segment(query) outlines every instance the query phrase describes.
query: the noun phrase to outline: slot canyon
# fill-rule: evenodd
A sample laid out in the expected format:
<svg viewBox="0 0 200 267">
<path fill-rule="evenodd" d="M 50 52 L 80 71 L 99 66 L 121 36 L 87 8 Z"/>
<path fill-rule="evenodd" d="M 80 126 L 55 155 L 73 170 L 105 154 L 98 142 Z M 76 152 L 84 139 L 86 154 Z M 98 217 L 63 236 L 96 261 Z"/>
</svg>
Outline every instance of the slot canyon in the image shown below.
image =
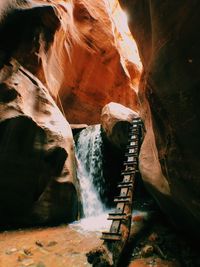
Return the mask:
<svg viewBox="0 0 200 267">
<path fill-rule="evenodd" d="M 198 85 L 200 81 L 199 53 L 200 39 L 198 35 L 200 2 L 196 0 L 158 1 L 154 0 L 1 0 L 0 5 L 0 267 L 82 267 L 86 266 L 103 267 L 200 267 L 200 257 L 198 253 L 198 242 L 200 235 L 200 177 L 200 147 L 199 134 L 200 130 Z"/>
</svg>

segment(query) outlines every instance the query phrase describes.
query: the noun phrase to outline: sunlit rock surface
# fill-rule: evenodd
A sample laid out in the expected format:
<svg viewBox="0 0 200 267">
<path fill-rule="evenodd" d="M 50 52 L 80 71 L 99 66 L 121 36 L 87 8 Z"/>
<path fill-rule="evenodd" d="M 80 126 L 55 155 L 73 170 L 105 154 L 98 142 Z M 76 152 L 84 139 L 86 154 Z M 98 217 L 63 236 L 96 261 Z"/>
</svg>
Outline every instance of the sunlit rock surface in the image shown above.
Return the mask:
<svg viewBox="0 0 200 267">
<path fill-rule="evenodd" d="M 123 104 L 129 107 L 133 107 L 137 108 L 137 100 L 135 90 L 137 87 L 140 75 L 140 71 L 136 64 L 132 63 L 124 53 L 118 40 L 117 35 L 122 38 L 111 18 L 111 11 L 107 1 L 79 0 L 74 0 L 73 17 L 73 23 L 69 25 L 70 29 L 68 40 L 65 41 L 67 48 L 69 59 L 65 60 L 64 65 L 65 75 L 59 93 L 67 118 L 70 123 L 76 123 L 85 122 L 89 124 L 98 123 L 102 107 L 112 100 Z"/>
<path fill-rule="evenodd" d="M 179 229 L 185 226 L 191 230 L 188 233 L 194 232 L 199 234 L 200 212 L 200 164 L 199 166 L 200 154 L 199 97 L 200 72 L 199 53 L 200 39 L 197 33 L 200 26 L 199 14 L 200 10 L 199 1 L 165 1 L 161 2 L 155 1 L 136 1 L 120 0 L 121 4 L 126 10 L 129 16 L 130 28 L 134 37 L 137 41 L 141 58 L 144 66 L 144 70 L 140 86 L 141 113 L 144 120 L 147 132 L 141 151 L 140 158 L 140 168 L 144 179 L 162 207 Z"/>
<path fill-rule="evenodd" d="M 77 0 L 69 1 L 45 1 L 33 0 L 31 1 L 7 1 L 13 9 L 9 12 L 6 8 L 6 2 L 1 4 L 2 10 L 2 21 L 0 27 L 0 57 L 4 62 L 9 60 L 10 56 L 14 57 L 26 68 L 43 82 L 57 102 L 59 106 L 65 114 L 69 123 L 98 123 L 100 113 L 103 106 L 111 101 L 118 102 L 132 108 L 137 108 L 137 103 L 135 90 L 137 90 L 141 68 L 138 55 L 136 50 L 134 55 L 136 64 L 133 63 L 133 53 L 129 55 L 127 46 L 124 46 L 124 38 L 118 29 L 116 24 L 111 18 L 112 9 L 109 4 L 109 1 Z M 18 2 L 18 8 L 13 6 Z"/>
<path fill-rule="evenodd" d="M 0 73 L 1 84 L 0 85 L 0 207 L 1 219 L 0 226 L 21 225 L 55 223 L 63 221 L 71 221 L 77 219 L 78 207 L 78 202 L 76 190 L 76 179 L 74 167 L 75 163 L 73 148 L 73 139 L 71 129 L 69 125 L 58 108 L 47 90 L 41 83 L 41 82 L 14 60 L 1 68 Z"/>
<path fill-rule="evenodd" d="M 72 32 L 71 35 L 71 45 L 68 52 L 71 60 L 65 60 L 65 78 L 59 93 L 67 117 L 70 122 L 75 123 L 85 122 L 89 124 L 98 123 L 102 107 L 112 100 L 123 104 L 127 106 L 137 108 L 137 103 L 135 91 L 140 77 L 140 72 L 136 65 L 129 61 L 124 55 L 116 36 L 117 30 L 110 16 L 109 6 L 105 4 L 107 1 L 79 0 L 81 1 L 74 0 L 73 19 L 73 25 L 69 26 L 78 33 L 77 40 Z"/>
</svg>

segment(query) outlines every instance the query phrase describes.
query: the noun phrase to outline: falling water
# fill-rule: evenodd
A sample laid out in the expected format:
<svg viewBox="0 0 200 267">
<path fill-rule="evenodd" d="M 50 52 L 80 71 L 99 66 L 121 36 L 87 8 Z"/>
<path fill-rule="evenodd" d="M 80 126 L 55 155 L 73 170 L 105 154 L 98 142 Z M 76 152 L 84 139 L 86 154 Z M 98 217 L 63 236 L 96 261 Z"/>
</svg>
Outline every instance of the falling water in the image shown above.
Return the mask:
<svg viewBox="0 0 200 267">
<path fill-rule="evenodd" d="M 93 125 L 95 126 L 90 126 L 83 130 L 81 132 L 78 138 L 76 146 L 76 154 L 78 162 L 78 169 L 77 174 L 80 184 L 81 194 L 83 207 L 83 211 L 86 218 L 91 217 L 97 216 L 103 213 L 104 210 L 103 205 L 100 200 L 100 193 L 101 189 L 104 184 L 103 174 L 102 169 L 102 142 L 100 125 Z"/>
</svg>

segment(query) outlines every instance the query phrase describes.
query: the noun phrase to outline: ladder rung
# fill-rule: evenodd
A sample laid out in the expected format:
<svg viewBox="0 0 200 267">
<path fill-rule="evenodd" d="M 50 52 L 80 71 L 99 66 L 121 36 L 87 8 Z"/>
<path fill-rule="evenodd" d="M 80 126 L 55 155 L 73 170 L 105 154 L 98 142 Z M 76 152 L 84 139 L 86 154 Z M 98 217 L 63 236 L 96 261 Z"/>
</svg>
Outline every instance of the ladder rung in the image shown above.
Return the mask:
<svg viewBox="0 0 200 267">
<path fill-rule="evenodd" d="M 128 152 L 127 150 L 126 154 L 135 154 L 137 156 L 138 153 L 136 153 L 136 149 L 132 148 L 128 148 Z"/>
<path fill-rule="evenodd" d="M 134 140 L 136 138 L 133 138 L 134 133 L 130 135 L 128 139 L 128 140 L 132 140 L 132 141 L 137 142 L 139 140 Z"/>
<path fill-rule="evenodd" d="M 129 156 L 127 157 L 125 162 L 137 162 L 137 159 L 136 158 L 132 156 Z"/>
<path fill-rule="evenodd" d="M 116 216 L 121 215 L 126 215 L 126 213 L 122 212 L 112 212 L 107 215 L 113 216 L 116 215 Z"/>
<path fill-rule="evenodd" d="M 137 142 L 139 141 L 138 133 L 135 133 L 135 131 L 133 132 L 129 132 L 128 139 L 132 139 L 130 140 Z"/>
<path fill-rule="evenodd" d="M 138 118 L 134 118 L 131 123 L 132 124 L 133 123 L 137 123 L 137 124 L 141 122 L 141 120 L 139 116 Z"/>
<path fill-rule="evenodd" d="M 122 164 L 125 165 L 130 165 L 134 164 L 137 165 L 137 161 L 128 161 L 130 162 L 126 161 Z"/>
<path fill-rule="evenodd" d="M 139 129 L 139 125 L 136 126 L 138 127 L 133 127 L 133 125 L 132 125 L 129 130 L 129 133 L 131 131 L 138 130 Z"/>
<path fill-rule="evenodd" d="M 131 198 L 129 196 L 123 195 L 118 195 L 120 196 L 116 196 L 115 198 L 120 198 L 118 199 L 127 198 Z"/>
<path fill-rule="evenodd" d="M 128 144 L 126 147 L 127 149 L 131 149 L 132 148 L 133 149 L 134 148 L 138 149 L 138 146 Z"/>
<path fill-rule="evenodd" d="M 111 215 L 106 219 L 111 220 L 123 220 L 127 219 L 126 213 L 125 215 Z"/>
<path fill-rule="evenodd" d="M 123 179 L 120 183 L 119 181 L 118 185 L 132 185 L 132 181 L 133 183 L 132 179 L 129 180 L 125 178 L 126 179 Z"/>
<path fill-rule="evenodd" d="M 129 139 L 133 140 L 134 142 L 138 142 L 138 138 L 135 136 L 138 136 L 131 133 L 129 133 Z M 136 139 L 136 140 L 135 141 L 135 139 Z"/>
<path fill-rule="evenodd" d="M 134 175 L 137 170 L 135 169 L 133 170 L 125 170 L 121 172 L 121 174 L 122 176 L 127 175 Z"/>
<path fill-rule="evenodd" d="M 129 154 L 129 155 L 126 156 L 126 161 L 128 162 L 137 161 L 137 157 L 134 156 Z"/>
<path fill-rule="evenodd" d="M 132 163 L 136 162 L 137 164 L 137 157 L 132 157 L 132 158 L 128 160 L 127 158 L 124 162 L 125 163 Z"/>
<path fill-rule="evenodd" d="M 138 123 L 132 123 L 130 127 L 130 130 L 135 129 L 137 129 L 139 127 Z"/>
<path fill-rule="evenodd" d="M 130 204 L 131 203 L 130 199 L 114 199 L 114 203 L 129 203 Z"/>
<path fill-rule="evenodd" d="M 132 123 L 134 121 L 138 121 L 136 122 L 141 121 L 141 117 L 136 117 L 132 119 Z"/>
<path fill-rule="evenodd" d="M 139 137 L 136 138 L 135 136 L 138 136 L 138 133 L 136 133 L 132 132 L 134 133 L 129 133 L 129 135 L 128 139 L 130 139 L 135 142 L 139 142 Z"/>
<path fill-rule="evenodd" d="M 138 143 L 138 141 L 135 137 L 134 139 L 134 135 L 130 135 L 128 139 L 128 140 L 132 140 L 132 142 Z M 136 140 L 135 141 L 135 139 L 136 139 Z"/>
<path fill-rule="evenodd" d="M 128 135 L 129 139 L 130 139 L 134 141 L 139 141 L 139 139 L 141 138 L 137 137 L 138 138 L 132 137 L 134 135 L 139 136 L 139 132 L 134 130 L 135 131 L 129 132 L 129 137 Z M 131 137 L 133 138 L 130 138 Z"/>
<path fill-rule="evenodd" d="M 125 163 L 129 163 L 127 164 L 136 163 L 138 162 L 136 157 L 136 159 L 133 158 L 133 161 L 132 159 L 128 161 L 127 159 L 123 162 Z"/>
<path fill-rule="evenodd" d="M 127 146 L 130 146 L 132 149 L 136 149 L 140 146 L 137 144 L 135 144 L 131 141 L 133 140 L 128 140 L 130 141 Z"/>
<path fill-rule="evenodd" d="M 130 142 L 127 146 L 129 146 L 126 148 L 130 148 L 137 149 L 137 151 L 139 146 L 137 145 L 135 145 Z M 129 139 L 129 141 L 130 141 L 130 140 Z"/>
<path fill-rule="evenodd" d="M 130 197 L 126 197 L 120 198 L 116 197 L 114 200 L 114 202 L 118 203 L 122 202 L 123 203 L 131 203 L 130 199 L 131 201 Z"/>
<path fill-rule="evenodd" d="M 132 188 L 133 186 L 134 185 L 130 182 L 123 182 L 119 184 L 118 183 L 118 188 Z"/>
<path fill-rule="evenodd" d="M 129 134 L 131 132 L 135 134 L 139 134 L 139 129 L 137 128 L 133 128 L 133 127 L 129 130 Z"/>
<path fill-rule="evenodd" d="M 132 180 L 132 178 L 130 179 L 123 177 L 125 178 L 121 181 L 124 183 L 132 183 L 133 178 Z"/>
<path fill-rule="evenodd" d="M 131 132 L 128 133 L 130 134 L 128 134 L 131 139 L 133 140 L 133 139 L 136 141 L 138 141 L 139 138 L 137 137 L 139 136 Z M 136 139 L 137 140 L 135 140 L 135 139 Z"/>
<path fill-rule="evenodd" d="M 128 167 L 123 171 L 127 172 L 125 171 L 134 171 L 135 173 L 134 174 L 137 172 L 139 172 L 138 168 L 136 167 L 138 166 L 132 165 L 127 165 L 124 167 Z M 126 173 L 125 175 L 127 175 Z"/>
<path fill-rule="evenodd" d="M 138 157 L 138 153 L 139 155 L 138 150 L 139 150 L 138 147 L 131 145 L 127 145 L 127 149 L 126 154 L 133 154 L 137 157 Z M 129 153 L 128 151 L 131 149 L 132 152 L 134 149 L 134 152 Z"/>
<path fill-rule="evenodd" d="M 128 134 L 128 136 L 133 136 L 133 138 L 138 140 L 139 139 L 138 135 L 133 133 L 131 129 Z"/>
<path fill-rule="evenodd" d="M 132 139 L 128 139 L 129 144 L 127 145 L 134 147 L 138 147 L 138 141 L 137 143 L 133 140 Z"/>
<path fill-rule="evenodd" d="M 139 133 L 137 129 L 135 127 L 134 129 L 130 129 L 128 133 L 128 136 L 134 136 L 134 139 L 138 139 L 139 141 Z"/>
<path fill-rule="evenodd" d="M 129 145 L 134 146 L 138 146 L 139 142 L 136 141 L 130 138 L 127 140 L 130 141 Z"/>
<path fill-rule="evenodd" d="M 102 232 L 102 236 L 101 239 L 105 240 L 116 241 L 121 240 L 121 234 L 119 233 L 106 232 Z"/>
<path fill-rule="evenodd" d="M 124 173 L 122 182 L 132 182 L 132 178 L 134 178 L 133 175 L 135 174 L 125 174 Z"/>
<path fill-rule="evenodd" d="M 137 157 L 139 155 L 136 153 L 125 153 L 126 158 L 127 157 L 132 156 Z"/>
<path fill-rule="evenodd" d="M 133 175 L 135 175 L 135 173 L 139 172 L 139 171 L 134 164 L 134 166 L 129 165 L 131 166 L 126 165 L 128 166 L 125 166 L 128 168 L 124 170 L 125 172 L 128 171 L 134 171 Z M 126 174 L 125 173 L 125 175 L 126 175 Z"/>
</svg>

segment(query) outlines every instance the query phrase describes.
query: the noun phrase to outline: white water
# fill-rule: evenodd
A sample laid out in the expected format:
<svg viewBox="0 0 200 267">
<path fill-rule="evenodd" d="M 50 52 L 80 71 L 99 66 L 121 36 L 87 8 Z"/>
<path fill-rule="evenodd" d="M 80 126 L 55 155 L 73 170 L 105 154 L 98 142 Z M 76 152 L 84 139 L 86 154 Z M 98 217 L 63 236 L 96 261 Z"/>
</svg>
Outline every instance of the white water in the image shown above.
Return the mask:
<svg viewBox="0 0 200 267">
<path fill-rule="evenodd" d="M 83 130 L 81 132 L 78 139 L 76 147 L 76 154 L 78 163 L 77 174 L 79 180 L 81 193 L 82 201 L 84 216 L 88 218 L 100 216 L 104 211 L 103 205 L 100 200 L 99 194 L 100 190 L 100 186 L 104 181 L 102 171 L 102 150 L 101 152 L 102 144 L 102 140 L 100 130 L 100 125 L 93 125 L 95 126 L 90 126 Z M 93 220 L 93 226 L 95 223 Z"/>
<path fill-rule="evenodd" d="M 108 218 L 108 212 L 108 211 L 107 211 L 103 213 L 102 214 L 86 218 L 84 218 L 71 224 L 71 227 L 75 229 L 77 231 L 81 233 L 96 232 L 96 234 L 101 235 L 101 231 L 107 231 L 110 229 L 111 221 L 106 219 Z"/>
</svg>

